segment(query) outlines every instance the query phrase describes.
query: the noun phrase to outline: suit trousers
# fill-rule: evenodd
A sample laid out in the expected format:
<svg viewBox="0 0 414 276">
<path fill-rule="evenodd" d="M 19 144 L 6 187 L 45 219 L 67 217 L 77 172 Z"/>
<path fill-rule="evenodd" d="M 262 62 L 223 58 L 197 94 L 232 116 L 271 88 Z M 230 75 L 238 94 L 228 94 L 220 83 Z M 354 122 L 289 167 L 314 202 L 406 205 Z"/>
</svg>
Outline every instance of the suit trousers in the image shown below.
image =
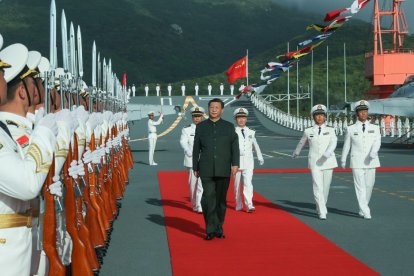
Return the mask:
<svg viewBox="0 0 414 276">
<path fill-rule="evenodd" d="M 157 136 L 156 135 L 152 135 L 148 137 L 149 145 L 149 165 L 155 164 L 154 163 L 154 154 L 157 140 Z"/>
<path fill-rule="evenodd" d="M 203 191 L 202 183 L 201 179 L 196 177 L 192 168 L 188 167 L 187 168 L 189 175 L 189 180 L 188 178 L 189 184 L 190 196 L 190 200 L 192 204 L 192 207 L 194 211 L 200 211 L 202 210 L 201 203 L 201 199 Z"/>
<path fill-rule="evenodd" d="M 228 188 L 229 187 L 230 177 L 202 177 L 201 180 L 202 180 L 203 192 L 201 202 L 203 213 L 204 218 L 206 226 L 206 233 L 210 234 L 218 232 L 219 233 L 223 231 L 222 228 L 224 222 L 226 210 L 226 200 Z"/>
<path fill-rule="evenodd" d="M 326 203 L 327 203 L 329 192 L 331 181 L 332 179 L 333 169 L 321 170 L 313 169 L 311 170 L 313 187 L 314 198 L 316 205 L 318 215 L 326 215 L 327 213 Z"/>
<path fill-rule="evenodd" d="M 245 169 L 237 172 L 235 177 L 234 186 L 235 194 L 236 210 L 240 210 L 243 208 L 242 197 L 241 192 L 242 194 L 242 188 L 243 190 L 244 202 L 247 209 L 251 209 L 254 207 L 253 204 L 252 197 L 253 199 L 253 186 L 252 181 L 253 173 L 253 169 Z M 240 184 L 243 183 L 243 185 Z"/>
<path fill-rule="evenodd" d="M 376 169 L 374 168 L 364 169 L 360 169 L 352 168 L 355 189 L 359 207 L 360 211 L 366 216 L 371 216 L 370 211 L 369 204 L 372 193 L 373 187 L 375 183 L 375 179 Z"/>
</svg>

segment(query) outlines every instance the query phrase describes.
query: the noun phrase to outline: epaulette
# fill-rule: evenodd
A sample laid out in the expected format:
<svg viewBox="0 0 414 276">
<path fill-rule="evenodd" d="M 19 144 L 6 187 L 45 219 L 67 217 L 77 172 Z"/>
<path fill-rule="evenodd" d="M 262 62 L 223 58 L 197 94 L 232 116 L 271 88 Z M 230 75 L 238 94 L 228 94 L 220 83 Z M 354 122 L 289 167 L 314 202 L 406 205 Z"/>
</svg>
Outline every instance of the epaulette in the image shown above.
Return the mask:
<svg viewBox="0 0 414 276">
<path fill-rule="evenodd" d="M 6 120 L 6 124 L 8 125 L 12 125 L 18 127 L 20 127 L 18 126 L 20 125 L 15 122 L 10 120 Z"/>
<path fill-rule="evenodd" d="M 250 128 L 251 131 L 255 132 L 257 130 Z"/>
<path fill-rule="evenodd" d="M 184 127 L 185 128 L 191 127 L 191 126 L 191 124 Z"/>
<path fill-rule="evenodd" d="M 304 130 L 311 129 L 314 127 L 312 126 L 307 128 Z"/>
</svg>

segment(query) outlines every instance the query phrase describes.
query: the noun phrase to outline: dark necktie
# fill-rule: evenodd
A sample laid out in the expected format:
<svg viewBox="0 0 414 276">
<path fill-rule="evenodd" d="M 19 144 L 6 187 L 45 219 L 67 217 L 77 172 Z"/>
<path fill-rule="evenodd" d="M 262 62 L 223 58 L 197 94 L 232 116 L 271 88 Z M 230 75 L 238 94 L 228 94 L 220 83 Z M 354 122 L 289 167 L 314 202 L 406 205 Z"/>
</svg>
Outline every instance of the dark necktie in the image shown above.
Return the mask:
<svg viewBox="0 0 414 276">
<path fill-rule="evenodd" d="M 365 132 L 365 124 L 362 124 L 363 127 L 362 128 L 363 132 Z"/>
<path fill-rule="evenodd" d="M 319 136 L 321 132 L 321 127 L 319 127 L 318 134 Z"/>
<path fill-rule="evenodd" d="M 7 126 L 1 121 L 0 122 L 0 127 L 7 133 L 9 137 L 13 140 L 12 136 Z"/>
<path fill-rule="evenodd" d="M 244 138 L 245 138 L 244 129 L 241 129 L 241 130 L 243 137 Z"/>
</svg>

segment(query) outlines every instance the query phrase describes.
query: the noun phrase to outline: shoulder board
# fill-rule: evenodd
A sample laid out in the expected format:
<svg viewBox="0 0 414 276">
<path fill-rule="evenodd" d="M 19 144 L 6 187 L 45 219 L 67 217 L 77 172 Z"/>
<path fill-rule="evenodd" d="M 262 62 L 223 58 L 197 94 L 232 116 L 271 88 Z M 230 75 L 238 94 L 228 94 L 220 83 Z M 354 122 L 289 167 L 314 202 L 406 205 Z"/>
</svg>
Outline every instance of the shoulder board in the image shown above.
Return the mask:
<svg viewBox="0 0 414 276">
<path fill-rule="evenodd" d="M 3 144 L 1 142 L 0 145 L 0 150 L 3 148 Z"/>
<path fill-rule="evenodd" d="M 257 130 L 250 128 L 251 131 L 255 132 Z"/>
<path fill-rule="evenodd" d="M 325 126 L 328 128 L 334 128 L 331 126 Z"/>
<path fill-rule="evenodd" d="M 304 130 L 312 129 L 314 127 L 312 126 L 307 128 Z"/>
<path fill-rule="evenodd" d="M 184 128 L 186 128 L 191 127 L 191 123 L 190 125 L 184 126 Z"/>
<path fill-rule="evenodd" d="M 21 126 L 15 122 L 10 120 L 6 120 L 6 124 L 8 125 L 12 125 L 16 127 L 17 127 Z"/>
</svg>

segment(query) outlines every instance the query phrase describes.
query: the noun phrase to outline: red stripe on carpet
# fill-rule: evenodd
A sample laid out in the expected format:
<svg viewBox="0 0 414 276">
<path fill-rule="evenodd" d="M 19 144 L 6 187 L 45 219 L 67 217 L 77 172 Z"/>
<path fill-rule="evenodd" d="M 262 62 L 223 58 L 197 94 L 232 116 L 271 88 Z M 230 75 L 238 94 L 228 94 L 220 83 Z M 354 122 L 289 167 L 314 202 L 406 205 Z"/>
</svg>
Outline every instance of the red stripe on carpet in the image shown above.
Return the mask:
<svg viewBox="0 0 414 276">
<path fill-rule="evenodd" d="M 378 275 L 373 270 L 350 255 L 299 220 L 258 194 L 254 195 L 256 212 L 252 214 L 234 211 L 233 186 L 230 186 L 228 197 L 228 207 L 224 228 L 226 236 L 225 240 L 217 239 L 208 242 L 203 239 L 205 233 L 203 216 L 192 212 L 188 195 L 187 172 L 162 172 L 158 173 L 172 266 L 173 275 L 304 275 Z"/>
<path fill-rule="evenodd" d="M 286 168 L 284 169 L 256 169 L 255 168 L 254 173 L 263 174 L 284 173 L 310 173 L 310 170 L 307 168 Z M 380 172 L 412 172 L 414 171 L 414 167 L 380 167 L 375 171 Z M 335 167 L 334 172 L 352 172 L 352 168 L 346 168 L 344 169 L 340 168 L 336 168 Z"/>
</svg>

